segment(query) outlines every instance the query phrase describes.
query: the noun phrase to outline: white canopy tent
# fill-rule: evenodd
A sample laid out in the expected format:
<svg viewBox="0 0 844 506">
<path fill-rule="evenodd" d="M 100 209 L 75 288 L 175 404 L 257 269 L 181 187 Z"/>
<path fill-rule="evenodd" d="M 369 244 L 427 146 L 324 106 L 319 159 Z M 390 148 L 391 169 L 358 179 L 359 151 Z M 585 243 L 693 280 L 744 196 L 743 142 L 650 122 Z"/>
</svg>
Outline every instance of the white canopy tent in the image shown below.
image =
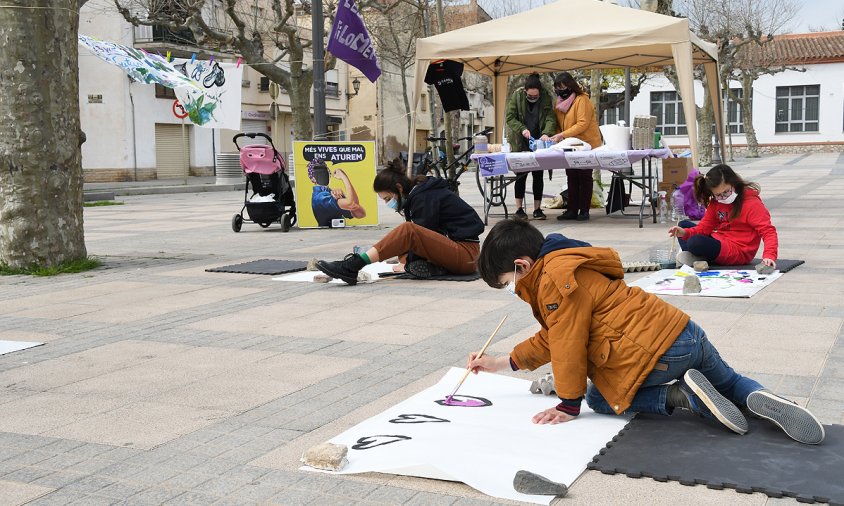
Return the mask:
<svg viewBox="0 0 844 506">
<path fill-rule="evenodd" d="M 698 161 L 697 129 L 692 66 L 703 63 L 713 104 L 715 123 L 723 147 L 723 136 L 720 90 L 716 46 L 701 40 L 689 30 L 688 20 L 615 5 L 594 0 L 560 0 L 525 12 L 417 40 L 415 84 L 413 102 L 416 112 L 429 62 L 441 59 L 448 59 L 464 63 L 467 68 L 493 77 L 495 113 L 495 138 L 500 142 L 503 130 L 508 76 L 534 72 L 542 73 L 567 70 L 606 69 L 631 67 L 654 69 L 675 64 L 680 87 L 690 144 L 694 159 Z"/>
</svg>

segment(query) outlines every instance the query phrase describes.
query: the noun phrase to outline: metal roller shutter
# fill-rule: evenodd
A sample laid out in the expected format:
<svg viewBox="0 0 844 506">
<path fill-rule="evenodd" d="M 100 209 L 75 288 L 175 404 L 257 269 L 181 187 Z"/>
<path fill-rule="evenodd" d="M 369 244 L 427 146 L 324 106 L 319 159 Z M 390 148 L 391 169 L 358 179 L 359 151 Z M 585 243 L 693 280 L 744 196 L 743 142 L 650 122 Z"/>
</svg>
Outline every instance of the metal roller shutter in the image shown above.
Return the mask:
<svg viewBox="0 0 844 506">
<path fill-rule="evenodd" d="M 251 120 L 243 119 L 241 122 L 241 132 L 246 133 L 259 133 L 268 134 L 267 127 L 267 122 L 262 120 Z M 257 137 L 253 140 L 248 138 L 239 140 L 240 146 L 251 144 L 270 144 L 263 137 Z"/>
<path fill-rule="evenodd" d="M 175 179 L 184 178 L 186 169 L 185 150 L 183 146 L 182 131 L 182 125 L 164 124 L 155 124 L 156 157 L 157 179 Z M 190 136 L 189 131 L 189 127 L 185 126 L 185 140 L 188 144 L 187 153 L 188 158 L 190 153 L 189 140 Z"/>
</svg>

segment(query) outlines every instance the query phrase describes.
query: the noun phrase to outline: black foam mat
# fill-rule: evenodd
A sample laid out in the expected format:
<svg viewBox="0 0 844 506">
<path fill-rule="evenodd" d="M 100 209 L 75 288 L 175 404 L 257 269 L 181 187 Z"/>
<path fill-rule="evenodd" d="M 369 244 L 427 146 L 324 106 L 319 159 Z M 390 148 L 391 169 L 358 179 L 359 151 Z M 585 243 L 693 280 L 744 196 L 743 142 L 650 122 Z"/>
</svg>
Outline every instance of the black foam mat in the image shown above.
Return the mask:
<svg viewBox="0 0 844 506">
<path fill-rule="evenodd" d="M 208 269 L 205 272 L 239 273 L 246 274 L 276 275 L 306 270 L 308 262 L 304 261 L 279 260 L 267 259 L 261 259 L 254 261 Z"/>
<path fill-rule="evenodd" d="M 806 445 L 795 442 L 771 422 L 748 416 L 750 431 L 742 436 L 732 433 L 716 422 L 696 417 L 687 412 L 679 410 L 671 417 L 639 413 L 586 467 L 608 474 L 624 474 L 633 478 L 649 477 L 659 481 L 677 481 L 685 485 L 703 484 L 712 489 L 730 488 L 743 493 L 761 492 L 771 497 L 794 497 L 800 502 L 824 502 L 844 506 L 844 425 L 825 425 L 826 437 L 820 445 Z"/>
<path fill-rule="evenodd" d="M 776 269 L 783 273 L 786 273 L 792 270 L 798 266 L 804 264 L 805 260 L 776 259 Z M 712 266 L 713 269 L 723 269 L 746 270 L 754 269 L 761 261 L 761 259 L 753 259 L 750 264 L 738 266 L 728 266 L 724 267 L 720 266 Z"/>
<path fill-rule="evenodd" d="M 463 275 L 459 274 L 450 274 L 452 273 L 436 276 L 432 276 L 428 278 L 421 278 L 415 277 L 407 273 L 382 273 L 378 276 L 382 278 L 391 277 L 395 279 L 426 280 L 453 281 L 475 281 L 481 277 L 477 271 L 472 273 Z"/>
</svg>

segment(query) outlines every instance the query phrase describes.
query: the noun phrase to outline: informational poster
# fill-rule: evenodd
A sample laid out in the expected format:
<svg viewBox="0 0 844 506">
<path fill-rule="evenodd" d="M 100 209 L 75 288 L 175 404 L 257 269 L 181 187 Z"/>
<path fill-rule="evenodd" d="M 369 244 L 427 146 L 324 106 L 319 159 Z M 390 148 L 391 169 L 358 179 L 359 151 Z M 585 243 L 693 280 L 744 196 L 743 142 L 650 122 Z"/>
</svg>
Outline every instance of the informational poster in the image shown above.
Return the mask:
<svg viewBox="0 0 844 506">
<path fill-rule="evenodd" d="M 507 162 L 513 172 L 530 171 L 541 169 L 534 153 L 526 152 L 520 152 L 518 153 L 512 153 L 507 156 Z"/>
<path fill-rule="evenodd" d="M 527 470 L 569 487 L 585 469 L 587 464 L 629 421 L 629 416 L 603 415 L 594 413 L 583 403 L 581 414 L 574 421 L 553 425 L 537 425 L 531 420 L 534 415 L 556 405 L 559 401 L 556 397 L 529 393 L 531 381 L 497 374 L 480 373 L 467 378 L 450 402 L 445 401 L 464 374 L 465 369 L 451 368 L 437 384 L 332 438 L 330 442 L 348 446 L 348 463 L 339 473 L 346 474 L 377 472 L 462 482 L 490 496 L 539 504 L 549 504 L 554 497 L 522 494 L 513 489 L 513 479 L 518 470 Z"/>
<path fill-rule="evenodd" d="M 377 196 L 373 189 L 373 183 L 376 173 L 376 159 L 374 142 L 294 141 L 295 176 L 298 219 L 298 226 L 302 228 L 366 226 L 379 224 Z"/>
<path fill-rule="evenodd" d="M 223 63 L 213 60 L 174 59 L 173 64 L 175 69 L 196 83 L 195 87 L 180 87 L 175 89 L 175 93 L 192 123 L 205 128 L 222 128 L 234 130 L 241 130 L 241 98 L 243 67 L 232 63 Z"/>
</svg>

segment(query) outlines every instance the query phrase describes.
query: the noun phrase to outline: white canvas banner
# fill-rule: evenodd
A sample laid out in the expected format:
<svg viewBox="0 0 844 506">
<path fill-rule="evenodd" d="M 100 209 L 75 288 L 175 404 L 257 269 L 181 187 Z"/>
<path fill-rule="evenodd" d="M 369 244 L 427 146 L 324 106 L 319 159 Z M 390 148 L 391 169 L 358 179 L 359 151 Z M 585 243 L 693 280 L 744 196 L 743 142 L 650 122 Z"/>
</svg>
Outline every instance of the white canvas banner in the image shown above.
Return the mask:
<svg viewBox="0 0 844 506">
<path fill-rule="evenodd" d="M 174 91 L 192 124 L 208 128 L 223 128 L 240 131 L 241 127 L 241 98 L 243 67 L 239 67 L 234 63 L 224 63 L 215 61 L 180 59 L 174 59 L 172 63 L 174 68 L 196 83 L 196 87 L 178 87 Z"/>
<path fill-rule="evenodd" d="M 45 343 L 37 342 L 6 341 L 0 341 L 0 355 L 22 350 L 42 345 Z"/>
<path fill-rule="evenodd" d="M 779 270 L 767 275 L 759 275 L 755 269 L 743 270 L 710 270 L 696 273 L 692 267 L 684 266 L 680 269 L 670 269 L 658 271 L 628 284 L 642 288 L 645 292 L 661 295 L 682 295 L 712 297 L 739 298 L 749 298 L 783 275 Z M 693 294 L 684 294 L 683 289 L 685 278 L 696 274 L 700 280 L 701 292 Z"/>
<path fill-rule="evenodd" d="M 466 369 L 451 368 L 437 384 L 365 421 L 329 441 L 349 446 L 348 463 L 339 473 L 346 474 L 377 472 L 462 482 L 490 496 L 547 505 L 554 497 L 520 494 L 513 489 L 513 479 L 517 471 L 526 470 L 569 485 L 586 469 L 586 465 L 629 421 L 628 417 L 595 414 L 584 403 L 580 417 L 573 421 L 555 425 L 538 425 L 531 422 L 533 415 L 557 404 L 557 397 L 529 393 L 530 381 L 501 375 L 481 373 L 467 378 L 454 399 L 472 406 L 451 406 L 441 404 L 464 374 Z"/>
</svg>

